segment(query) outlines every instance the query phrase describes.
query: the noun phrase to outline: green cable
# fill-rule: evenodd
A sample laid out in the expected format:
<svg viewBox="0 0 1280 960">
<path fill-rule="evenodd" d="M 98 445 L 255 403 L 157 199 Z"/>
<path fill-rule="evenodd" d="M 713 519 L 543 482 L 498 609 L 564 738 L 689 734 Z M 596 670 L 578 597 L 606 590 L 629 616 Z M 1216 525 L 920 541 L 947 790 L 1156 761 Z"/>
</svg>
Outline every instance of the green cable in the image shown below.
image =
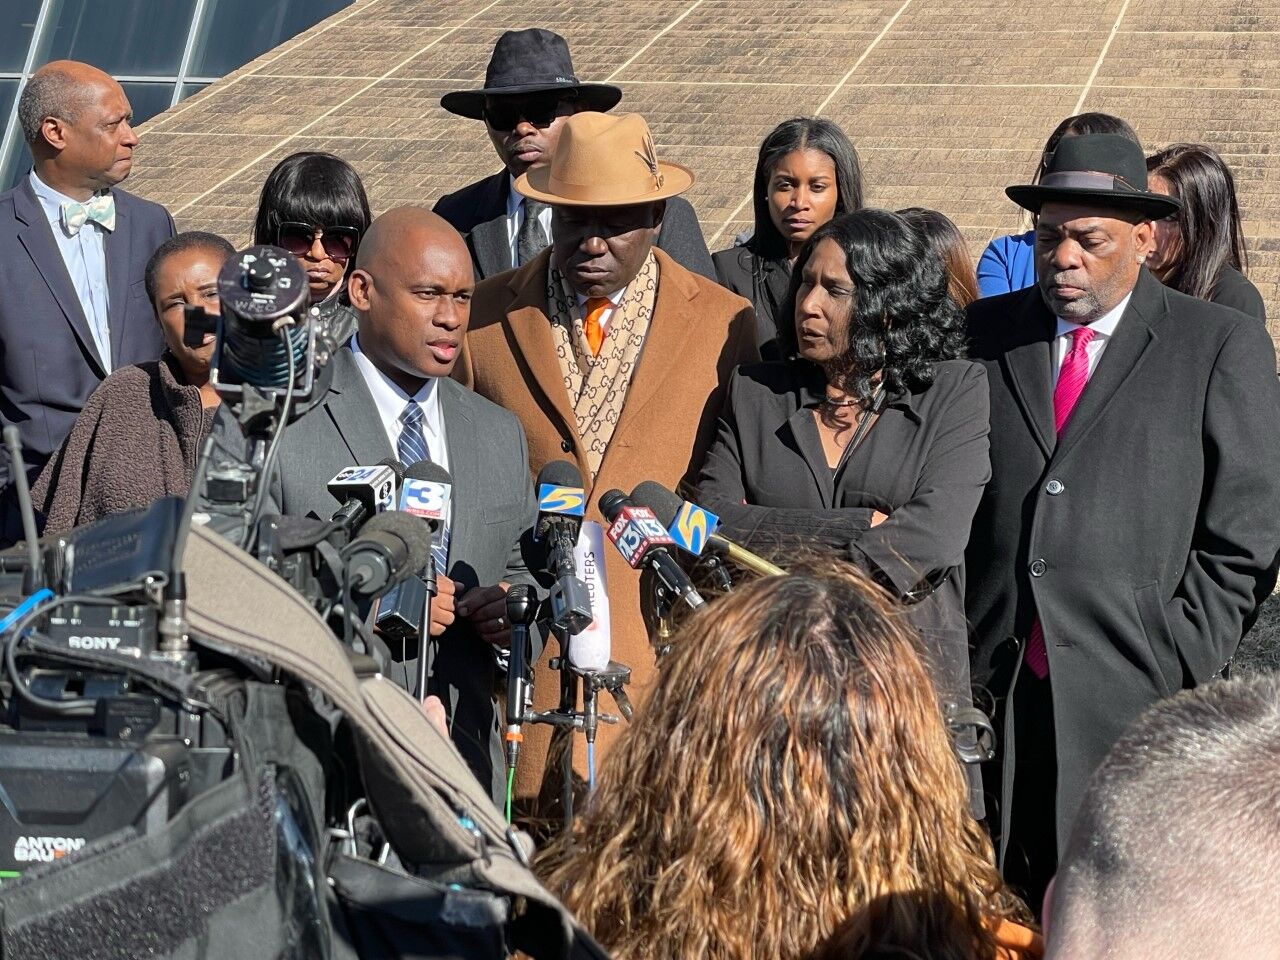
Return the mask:
<svg viewBox="0 0 1280 960">
<path fill-rule="evenodd" d="M 512 820 L 512 812 L 515 770 L 513 766 L 508 772 L 505 812 L 509 824 Z"/>
</svg>

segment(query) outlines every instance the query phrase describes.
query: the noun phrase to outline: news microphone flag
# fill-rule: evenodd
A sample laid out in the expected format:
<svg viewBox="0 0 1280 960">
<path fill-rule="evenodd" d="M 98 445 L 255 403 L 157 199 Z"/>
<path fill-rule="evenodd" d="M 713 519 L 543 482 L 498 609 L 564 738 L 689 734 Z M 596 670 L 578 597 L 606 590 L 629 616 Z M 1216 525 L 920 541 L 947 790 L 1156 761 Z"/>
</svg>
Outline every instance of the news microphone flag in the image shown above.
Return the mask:
<svg viewBox="0 0 1280 960">
<path fill-rule="evenodd" d="M 585 492 L 584 488 L 542 484 L 538 491 L 538 512 L 580 517 L 585 515 Z"/>
<path fill-rule="evenodd" d="M 407 478 L 402 483 L 400 502 L 400 511 L 428 520 L 439 534 L 434 540 L 432 552 L 437 571 L 442 574 L 447 570 L 449 505 L 451 496 L 451 484 Z"/>
<path fill-rule="evenodd" d="M 371 494 L 375 507 L 374 512 L 381 512 L 394 507 L 396 475 L 391 467 L 383 465 L 355 466 L 345 468 L 328 483 L 328 490 L 341 502 L 345 502 L 349 496 L 358 496 L 366 491 Z"/>
<path fill-rule="evenodd" d="M 623 506 L 607 532 L 608 538 L 630 566 L 635 569 L 641 567 L 648 552 L 656 547 L 675 546 L 675 541 L 649 508 L 640 506 Z"/>
<path fill-rule="evenodd" d="M 719 516 L 689 501 L 684 501 L 668 529 L 668 533 L 677 546 L 689 553 L 700 556 L 719 525 Z"/>
</svg>

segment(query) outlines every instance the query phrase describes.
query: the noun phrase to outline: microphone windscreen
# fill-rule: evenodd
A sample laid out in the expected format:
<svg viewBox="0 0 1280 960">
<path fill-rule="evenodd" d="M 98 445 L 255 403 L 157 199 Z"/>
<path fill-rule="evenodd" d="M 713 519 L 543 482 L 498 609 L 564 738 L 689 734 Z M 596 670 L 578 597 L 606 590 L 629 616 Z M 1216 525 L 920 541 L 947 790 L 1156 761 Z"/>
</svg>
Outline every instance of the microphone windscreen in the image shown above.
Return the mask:
<svg viewBox="0 0 1280 960">
<path fill-rule="evenodd" d="M 649 507 L 664 527 L 670 527 L 674 522 L 683 502 L 677 495 L 655 481 L 644 481 L 636 486 L 631 493 L 631 499 L 639 505 Z"/>
<path fill-rule="evenodd" d="M 390 467 L 396 475 L 396 480 L 397 484 L 401 483 L 405 476 L 406 468 L 404 464 L 394 457 L 387 457 L 379 461 L 379 465 Z"/>
<path fill-rule="evenodd" d="M 422 569 L 430 558 L 433 538 L 431 529 L 425 521 L 411 514 L 398 511 L 389 511 L 373 515 L 360 529 L 359 537 L 386 534 L 400 539 L 406 546 L 408 555 L 404 562 L 397 564 L 394 580 L 409 572 Z"/>
<path fill-rule="evenodd" d="M 424 481 L 447 484 L 451 484 L 451 476 L 448 470 L 430 460 L 423 460 L 406 467 L 404 474 L 405 479 Z"/>
<path fill-rule="evenodd" d="M 601 495 L 598 501 L 599 509 L 606 519 L 611 523 L 616 519 L 623 507 L 627 505 L 628 499 L 623 491 L 616 489 L 612 489 Z"/>
<path fill-rule="evenodd" d="M 536 481 L 536 487 L 540 488 L 545 485 L 560 487 L 580 488 L 584 487 L 582 473 L 575 465 L 565 460 L 556 460 L 548 463 L 539 471 Z"/>
</svg>

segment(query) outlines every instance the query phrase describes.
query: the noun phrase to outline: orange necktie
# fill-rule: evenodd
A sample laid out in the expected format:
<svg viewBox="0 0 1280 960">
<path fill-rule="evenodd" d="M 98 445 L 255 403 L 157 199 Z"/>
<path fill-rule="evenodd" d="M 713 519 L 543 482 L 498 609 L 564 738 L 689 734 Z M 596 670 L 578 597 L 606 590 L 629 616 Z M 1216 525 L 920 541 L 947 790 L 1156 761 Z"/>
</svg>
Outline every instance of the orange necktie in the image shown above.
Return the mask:
<svg viewBox="0 0 1280 960">
<path fill-rule="evenodd" d="M 584 332 L 593 356 L 598 356 L 604 337 L 602 322 L 605 311 L 613 305 L 608 298 L 598 298 L 590 298 L 586 301 L 587 313 L 584 322 Z"/>
</svg>

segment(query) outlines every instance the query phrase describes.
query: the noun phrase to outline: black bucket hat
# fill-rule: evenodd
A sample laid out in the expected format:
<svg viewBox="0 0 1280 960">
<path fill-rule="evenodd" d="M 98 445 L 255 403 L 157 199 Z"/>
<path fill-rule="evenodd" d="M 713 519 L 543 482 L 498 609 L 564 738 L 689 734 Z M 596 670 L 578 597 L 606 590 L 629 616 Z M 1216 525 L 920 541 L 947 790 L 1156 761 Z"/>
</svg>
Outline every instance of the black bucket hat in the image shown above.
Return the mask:
<svg viewBox="0 0 1280 960">
<path fill-rule="evenodd" d="M 1122 209 L 1135 210 L 1157 221 L 1181 210 L 1181 202 L 1174 198 L 1149 191 L 1145 158 L 1140 146 L 1126 137 L 1114 134 L 1084 134 L 1062 138 L 1038 184 L 1007 186 L 1006 195 L 1017 204 L 1037 214 L 1045 202 L 1092 203 Z"/>
<path fill-rule="evenodd" d="M 486 97 L 523 95 L 553 91 L 573 92 L 583 109 L 604 112 L 615 106 L 622 97 L 622 89 L 611 85 L 580 82 L 575 75 L 567 43 L 563 37 L 551 31 L 536 28 L 504 33 L 497 41 L 486 72 L 485 84 L 482 89 L 450 92 L 440 99 L 441 106 L 450 113 L 472 119 L 482 119 Z"/>
</svg>

